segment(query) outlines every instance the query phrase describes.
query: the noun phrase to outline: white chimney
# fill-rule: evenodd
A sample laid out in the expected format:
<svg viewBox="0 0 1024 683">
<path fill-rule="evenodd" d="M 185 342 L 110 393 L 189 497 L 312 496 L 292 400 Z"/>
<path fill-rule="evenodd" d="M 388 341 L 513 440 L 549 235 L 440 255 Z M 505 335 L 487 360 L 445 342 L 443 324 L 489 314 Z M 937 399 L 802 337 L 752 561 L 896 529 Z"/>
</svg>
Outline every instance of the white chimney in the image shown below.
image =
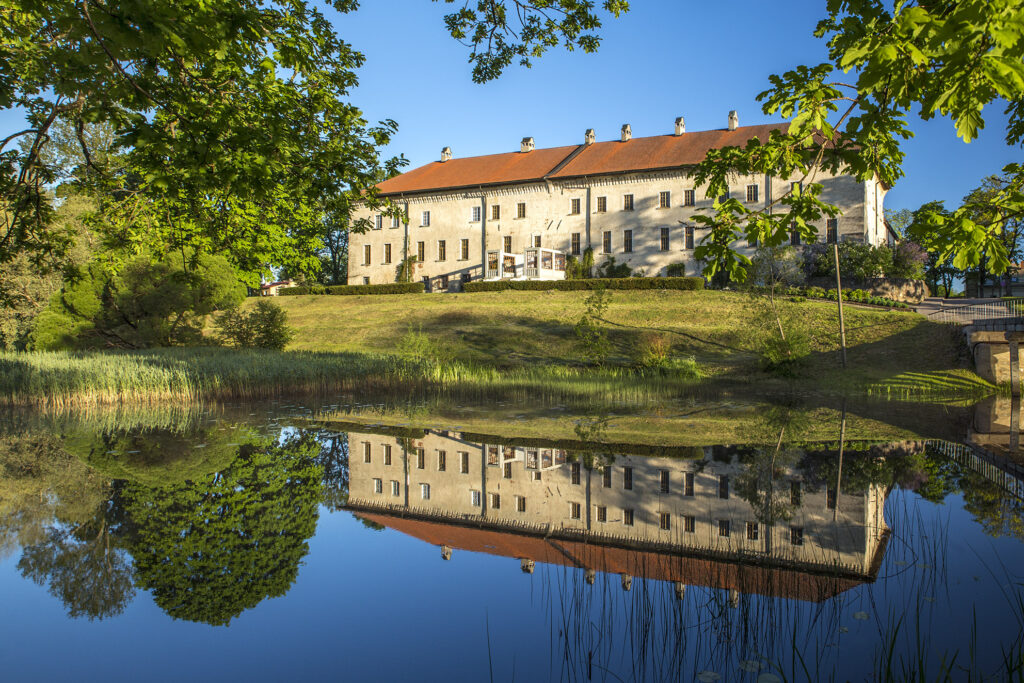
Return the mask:
<svg viewBox="0 0 1024 683">
<path fill-rule="evenodd" d="M 441 162 L 446 162 L 452 159 L 452 152 L 451 147 L 446 146 L 442 149 L 441 156 Z"/>
<path fill-rule="evenodd" d="M 625 142 L 630 140 L 632 135 L 631 128 L 630 124 L 627 123 L 622 126 L 621 133 L 621 141 Z"/>
<path fill-rule="evenodd" d="M 738 125 L 738 114 L 736 110 L 730 110 L 728 117 L 728 130 L 732 131 L 737 129 Z"/>
<path fill-rule="evenodd" d="M 524 137 L 521 142 L 521 152 L 526 153 L 534 150 L 535 146 L 534 137 Z"/>
<path fill-rule="evenodd" d="M 589 146 L 595 143 L 596 139 L 595 129 L 587 129 L 585 136 L 585 144 Z"/>
<path fill-rule="evenodd" d="M 685 124 L 684 117 L 679 117 L 675 119 L 675 133 L 676 137 L 685 133 Z"/>
</svg>

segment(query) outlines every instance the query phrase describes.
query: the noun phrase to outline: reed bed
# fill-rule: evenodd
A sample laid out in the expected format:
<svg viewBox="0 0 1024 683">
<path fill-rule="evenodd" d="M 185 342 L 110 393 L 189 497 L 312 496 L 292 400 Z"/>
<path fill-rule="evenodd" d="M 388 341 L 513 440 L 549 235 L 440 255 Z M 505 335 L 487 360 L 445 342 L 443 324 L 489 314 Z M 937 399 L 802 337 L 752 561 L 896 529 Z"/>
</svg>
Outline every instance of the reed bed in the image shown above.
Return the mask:
<svg viewBox="0 0 1024 683">
<path fill-rule="evenodd" d="M 252 400 L 290 395 L 348 392 L 409 394 L 450 393 L 469 398 L 497 397 L 557 400 L 590 397 L 613 401 L 646 402 L 664 398 L 696 385 L 693 378 L 647 373 L 627 368 L 594 369 L 547 365 L 502 370 L 468 364 L 355 353 L 249 351 L 212 348 L 179 348 L 128 352 L 60 352 L 0 353 L 0 405 L 69 408 L 117 404 L 191 403 L 207 400 Z"/>
</svg>

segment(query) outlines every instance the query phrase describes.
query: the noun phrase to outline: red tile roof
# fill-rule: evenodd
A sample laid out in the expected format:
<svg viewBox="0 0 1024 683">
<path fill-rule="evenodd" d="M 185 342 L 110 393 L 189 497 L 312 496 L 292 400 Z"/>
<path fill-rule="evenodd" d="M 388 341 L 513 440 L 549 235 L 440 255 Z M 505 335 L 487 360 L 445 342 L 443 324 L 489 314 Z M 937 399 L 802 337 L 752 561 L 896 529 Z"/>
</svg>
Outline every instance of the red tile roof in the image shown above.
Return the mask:
<svg viewBox="0 0 1024 683">
<path fill-rule="evenodd" d="M 703 160 L 709 150 L 730 146 L 743 147 L 750 139 L 757 138 L 765 143 L 774 129 L 784 133 L 789 124 L 767 124 L 755 126 L 740 127 L 735 130 L 716 130 L 638 138 L 625 142 L 617 141 L 603 142 L 592 144 L 550 177 L 563 178 L 627 172 L 666 169 L 697 164 Z"/>
<path fill-rule="evenodd" d="M 675 168 L 699 163 L 710 149 L 728 146 L 741 146 L 754 137 L 766 142 L 772 130 L 786 131 L 788 124 L 765 124 L 738 128 L 732 132 L 725 129 L 648 137 L 634 138 L 626 142 L 614 141 L 595 143 L 589 146 L 568 146 L 464 158 L 455 158 L 445 162 L 436 161 L 380 183 L 377 188 L 385 195 L 391 195 L 538 181 L 548 178 L 561 178 Z"/>
<path fill-rule="evenodd" d="M 521 559 L 525 558 L 543 563 L 582 567 L 602 572 L 723 589 L 735 589 L 743 593 L 820 602 L 874 579 L 873 575 L 856 578 L 850 575 L 842 576 L 778 567 L 645 551 L 573 541 L 547 539 L 537 536 L 419 520 L 391 515 L 353 510 L 362 518 L 396 530 L 436 546 L 446 545 L 455 549 Z M 885 548 L 884 540 L 878 548 L 872 572 L 877 572 L 878 561 Z"/>
<path fill-rule="evenodd" d="M 412 193 L 433 190 L 450 189 L 541 180 L 574 151 L 578 146 L 560 147 L 534 150 L 526 153 L 516 152 L 465 158 L 454 158 L 445 162 L 436 161 L 380 183 L 377 188 L 384 194 Z"/>
</svg>

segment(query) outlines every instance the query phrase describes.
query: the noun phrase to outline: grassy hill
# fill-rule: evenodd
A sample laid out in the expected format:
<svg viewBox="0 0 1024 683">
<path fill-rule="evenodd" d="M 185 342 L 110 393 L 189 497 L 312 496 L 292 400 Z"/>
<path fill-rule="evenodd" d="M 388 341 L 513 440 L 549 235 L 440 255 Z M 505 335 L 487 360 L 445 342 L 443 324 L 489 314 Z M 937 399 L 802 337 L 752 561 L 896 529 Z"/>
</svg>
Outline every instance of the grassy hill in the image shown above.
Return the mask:
<svg viewBox="0 0 1024 683">
<path fill-rule="evenodd" d="M 289 296 L 277 298 L 298 333 L 288 350 L 367 353 L 434 354 L 440 358 L 505 369 L 545 365 L 581 365 L 573 327 L 584 312 L 587 292 L 504 292 L 495 293 L 361 296 Z M 845 371 L 839 366 L 838 311 L 834 303 L 784 300 L 780 307 L 790 329 L 807 333 L 812 352 L 794 380 L 799 384 L 821 388 L 865 390 L 870 387 L 874 393 L 914 393 L 924 390 L 978 390 L 986 387 L 960 360 L 960 341 L 950 328 L 929 322 L 914 313 L 847 306 L 845 310 L 849 368 Z M 608 365 L 632 366 L 644 348 L 659 339 L 670 345 L 672 356 L 695 358 L 706 379 L 767 384 L 783 382 L 759 370 L 759 352 L 774 323 L 761 300 L 739 292 L 709 291 L 615 291 L 603 322 L 613 346 Z"/>
</svg>

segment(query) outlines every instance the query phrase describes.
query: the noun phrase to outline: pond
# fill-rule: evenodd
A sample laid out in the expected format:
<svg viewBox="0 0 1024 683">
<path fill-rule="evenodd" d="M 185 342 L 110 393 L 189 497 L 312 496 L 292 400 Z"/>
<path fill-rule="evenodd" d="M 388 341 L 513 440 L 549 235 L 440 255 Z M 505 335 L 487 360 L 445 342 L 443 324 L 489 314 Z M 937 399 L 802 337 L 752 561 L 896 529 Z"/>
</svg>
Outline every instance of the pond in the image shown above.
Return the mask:
<svg viewBox="0 0 1024 683">
<path fill-rule="evenodd" d="M 667 680 L 732 681 L 1011 678 L 1024 675 L 1024 460 L 1018 453 L 1019 403 L 994 398 L 975 406 L 820 401 L 789 397 L 771 402 L 689 398 L 660 406 L 567 406 L 534 401 L 478 405 L 341 396 L 315 400 L 66 414 L 5 413 L 0 430 L 0 667 L 6 680 L 184 680 L 335 678 L 362 680 Z"/>
</svg>

